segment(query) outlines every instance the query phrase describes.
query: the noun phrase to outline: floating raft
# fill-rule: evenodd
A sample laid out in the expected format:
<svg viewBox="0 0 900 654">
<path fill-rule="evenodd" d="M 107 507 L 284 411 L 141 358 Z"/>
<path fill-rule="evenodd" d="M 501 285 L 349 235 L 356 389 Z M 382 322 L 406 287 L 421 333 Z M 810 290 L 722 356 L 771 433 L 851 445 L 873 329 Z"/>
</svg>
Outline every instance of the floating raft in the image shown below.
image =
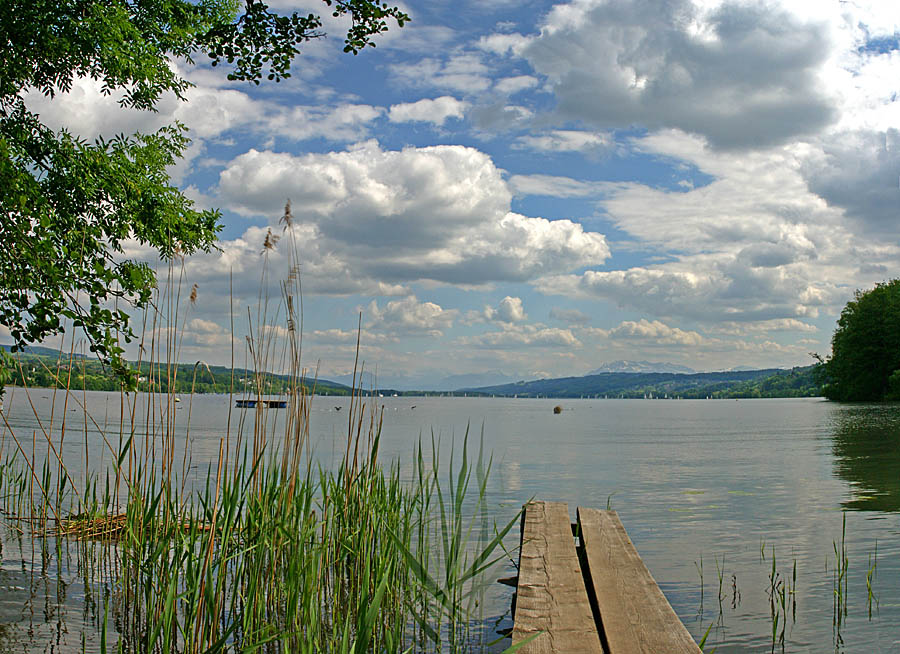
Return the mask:
<svg viewBox="0 0 900 654">
<path fill-rule="evenodd" d="M 577 524 L 571 525 L 566 503 L 534 501 L 526 505 L 523 517 L 519 572 L 513 604 L 514 625 L 512 635 L 513 645 L 519 645 L 518 654 L 547 654 L 561 652 L 579 652 L 595 654 L 701 654 L 699 648 L 664 596 L 632 544 L 616 512 L 578 507 Z"/>
<path fill-rule="evenodd" d="M 287 408 L 287 400 L 268 400 L 246 399 L 238 399 L 236 402 L 236 408 L 256 408 L 258 404 L 270 408 Z"/>
</svg>

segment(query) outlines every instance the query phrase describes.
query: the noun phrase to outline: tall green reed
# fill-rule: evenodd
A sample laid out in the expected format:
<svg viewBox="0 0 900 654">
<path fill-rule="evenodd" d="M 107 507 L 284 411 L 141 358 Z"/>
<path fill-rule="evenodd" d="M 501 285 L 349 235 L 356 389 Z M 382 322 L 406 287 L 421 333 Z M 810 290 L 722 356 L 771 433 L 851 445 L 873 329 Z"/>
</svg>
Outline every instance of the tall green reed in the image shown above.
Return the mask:
<svg viewBox="0 0 900 654">
<path fill-rule="evenodd" d="M 53 371 L 65 407 L 76 403 L 83 414 L 85 441 L 81 480 L 73 479 L 61 450 L 67 422 L 45 425 L 33 433 L 30 451 L 3 415 L 5 432 L 14 442 L 0 468 L 0 502 L 8 523 L 41 543 L 73 544 L 88 594 L 100 596 L 100 587 L 111 588 L 103 601 L 102 644 L 107 649 L 107 620 L 116 627 L 118 652 L 185 652 L 255 651 L 268 652 L 465 651 L 483 646 L 473 622 L 487 569 L 503 557 L 502 542 L 519 516 L 492 530 L 486 489 L 490 466 L 480 447 L 476 462 L 470 461 L 468 432 L 463 440 L 461 458 L 453 450 L 444 482 L 438 442 L 432 441 L 430 463 L 420 443 L 412 453 L 413 479 L 404 479 L 399 460 L 385 465 L 378 460 L 383 417 L 358 389 L 350 399 L 344 457 L 335 469 L 317 466 L 310 445 L 310 411 L 314 390 L 302 365 L 302 296 L 295 251 L 291 249 L 289 274 L 281 286 L 282 300 L 273 310 L 262 296 L 255 320 L 249 311 L 248 357 L 253 367 L 251 392 L 261 400 L 273 370 L 285 370 L 291 381 L 285 410 L 268 409 L 261 403 L 232 422 L 230 395 L 227 427 L 217 443 L 218 453 L 202 483 L 188 479 L 192 458 L 190 427 L 193 396 L 189 395 L 186 417 L 173 391 L 182 330 L 190 310 L 180 300 L 181 271 L 169 265 L 169 286 L 157 291 L 156 313 L 145 318 L 140 352 L 148 352 L 150 392 L 142 405 L 133 394 L 120 393 L 119 422 L 109 429 L 91 413 L 85 393 L 70 387 L 74 344 Z M 89 423 L 100 437 L 105 469 L 90 459 L 87 435 Z M 272 328 L 275 317 L 287 324 L 282 330 Z M 193 376 L 202 375 L 205 367 L 198 361 Z M 45 448 L 39 455 L 38 433 Z M 290 227 L 289 206 L 284 219 Z"/>
</svg>

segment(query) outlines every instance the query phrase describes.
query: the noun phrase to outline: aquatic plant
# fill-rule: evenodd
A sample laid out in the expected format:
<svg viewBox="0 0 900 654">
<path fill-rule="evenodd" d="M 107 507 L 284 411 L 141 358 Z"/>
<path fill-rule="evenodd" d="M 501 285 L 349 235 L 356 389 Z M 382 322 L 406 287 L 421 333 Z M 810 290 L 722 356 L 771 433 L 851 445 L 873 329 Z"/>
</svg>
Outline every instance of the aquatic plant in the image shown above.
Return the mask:
<svg viewBox="0 0 900 654">
<path fill-rule="evenodd" d="M 84 395 L 66 383 L 81 361 L 70 351 L 50 372 L 56 380 L 63 413 L 46 424 L 32 402 L 26 378 L 15 392 L 26 394 L 37 425 L 29 444 L 21 439 L 2 412 L 0 506 L 7 526 L 32 539 L 48 558 L 73 549 L 104 649 L 144 653 L 246 651 L 276 652 L 463 651 L 483 648 L 485 636 L 475 615 L 488 568 L 505 555 L 501 544 L 519 516 L 494 527 L 485 498 L 490 464 L 480 447 L 476 461 L 470 461 L 468 432 L 462 440 L 462 456 L 442 466 L 439 441 L 433 440 L 429 462 L 420 444 L 412 453 L 412 478 L 403 478 L 399 461 L 379 462 L 382 414 L 357 391 L 351 396 L 342 461 L 332 469 L 316 464 L 309 439 L 312 390 L 303 382 L 310 377 L 300 365 L 302 316 L 299 276 L 292 273 L 282 285 L 283 301 L 275 313 L 285 316 L 286 330 L 269 329 L 268 302 L 264 297 L 247 341 L 257 398 L 262 398 L 270 372 L 280 366 L 291 379 L 286 409 L 269 409 L 262 402 L 232 419 L 230 395 L 227 425 L 203 479 L 192 475 L 191 394 L 182 405 L 172 391 L 119 396 L 119 420 L 111 428 L 91 414 Z M 168 314 L 148 316 L 142 344 L 150 357 L 150 390 L 176 388 L 178 331 L 170 328 L 187 320 L 179 314 L 178 273 L 170 267 L 171 286 L 156 293 L 155 307 L 169 307 Z M 62 455 L 70 404 L 77 405 L 86 440 L 76 467 Z M 105 467 L 92 463 L 86 425 L 99 434 Z M 194 381 L 205 373 L 205 364 L 193 368 Z M 85 471 L 80 480 L 69 473 L 76 468 Z"/>
<path fill-rule="evenodd" d="M 874 552 L 869 554 L 868 561 L 869 565 L 866 575 L 867 597 L 867 608 L 869 620 L 872 620 L 872 615 L 873 601 L 877 609 L 880 603 L 877 596 L 874 592 L 874 582 L 877 570 L 877 563 L 878 545 L 876 539 L 875 544 Z"/>
<path fill-rule="evenodd" d="M 842 513 L 842 526 L 840 543 L 833 541 L 834 562 L 833 577 L 833 624 L 835 645 L 837 646 L 843 643 L 841 630 L 848 613 L 848 579 L 849 559 L 846 546 L 846 513 Z"/>
<path fill-rule="evenodd" d="M 172 438 L 155 445 L 142 443 L 131 429 L 105 478 L 94 474 L 81 489 L 47 462 L 25 457 L 22 448 L 9 455 L 0 468 L 0 499 L 7 522 L 50 548 L 64 539 L 113 563 L 102 573 L 90 562 L 83 571 L 89 586 L 112 585 L 107 605 L 123 651 L 196 652 L 258 648 L 265 651 L 403 651 L 407 648 L 464 651 L 479 639 L 469 623 L 485 570 L 499 558 L 493 554 L 517 518 L 491 533 L 484 493 L 490 466 L 480 450 L 476 464 L 469 461 L 468 436 L 463 439 L 461 460 L 451 463 L 449 489 L 443 489 L 437 443 L 428 466 L 421 446 L 416 450 L 413 483 L 403 481 L 396 462 L 385 468 L 377 463 L 381 420 L 359 403 L 347 455 L 335 471 L 313 466 L 301 453 L 306 443 L 289 437 L 269 444 L 245 443 L 239 456 L 229 456 L 222 437 L 217 459 L 200 488 L 189 488 L 185 479 L 171 472 L 172 463 L 186 454 L 171 452 Z M 289 411 L 308 416 L 308 395 L 291 397 Z M 110 482 L 122 479 L 124 499 Z M 135 454 L 156 450 L 146 459 Z M 306 426 L 296 434 L 306 439 Z M 436 557 L 434 542 L 442 547 Z"/>
</svg>

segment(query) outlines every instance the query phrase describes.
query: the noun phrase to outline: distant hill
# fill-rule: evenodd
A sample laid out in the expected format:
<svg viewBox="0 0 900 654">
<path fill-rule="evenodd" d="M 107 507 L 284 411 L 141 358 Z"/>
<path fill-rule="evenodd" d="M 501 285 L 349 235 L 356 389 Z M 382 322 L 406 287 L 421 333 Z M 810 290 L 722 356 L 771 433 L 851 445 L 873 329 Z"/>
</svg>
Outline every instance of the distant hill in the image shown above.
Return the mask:
<svg viewBox="0 0 900 654">
<path fill-rule="evenodd" d="M 654 397 L 707 398 L 798 397 L 820 396 L 821 392 L 815 366 L 791 369 L 735 370 L 705 373 L 643 372 L 607 372 L 582 376 L 486 385 L 457 387 L 452 394 L 534 397 L 616 397 L 631 398 Z M 34 346 L 19 354 L 29 387 L 54 387 L 55 380 L 49 369 L 66 379 L 72 388 L 94 390 L 119 390 L 120 382 L 94 358 L 80 356 L 69 375 L 67 360 L 58 365 L 59 353 L 53 349 Z M 175 392 L 222 393 L 233 389 L 235 393 L 253 392 L 253 372 L 221 366 L 197 366 L 182 363 L 177 365 Z M 307 379 L 302 383 L 324 395 L 350 395 L 349 385 L 323 379 Z M 168 391 L 168 381 L 157 373 L 152 381 L 149 364 L 143 363 L 140 368 L 139 390 Z M 288 388 L 289 379 L 286 375 L 266 374 L 264 393 L 282 393 Z M 416 391 L 382 385 L 373 392 L 388 395 L 413 395 L 442 393 L 446 390 Z M 448 384 L 494 376 L 504 378 L 502 373 L 494 371 L 479 375 L 461 375 L 445 379 Z M 368 394 L 372 379 L 367 373 L 363 378 L 362 393 Z M 621 363 L 660 365 L 646 362 L 615 362 L 607 366 Z M 0 345 L 2 349 L 9 349 L 9 345 Z"/>
<path fill-rule="evenodd" d="M 461 388 L 506 384 L 516 381 L 516 377 L 507 375 L 499 371 L 494 370 L 482 373 L 462 374 L 446 376 L 434 384 L 431 390 L 440 391 L 449 391 Z"/>
<path fill-rule="evenodd" d="M 56 385 L 56 377 L 68 382 L 71 388 L 91 390 L 119 390 L 121 385 L 108 368 L 93 358 L 76 356 L 77 361 L 69 374 L 68 353 L 61 356 L 57 350 L 38 346 L 30 346 L 19 354 L 28 386 L 52 388 Z M 255 392 L 253 372 L 245 369 L 232 369 L 225 366 L 196 366 L 192 364 L 179 363 L 173 365 L 176 371 L 174 391 L 180 393 L 226 393 L 232 391 L 236 393 Z M 169 392 L 169 384 L 164 372 L 166 365 L 154 366 L 154 372 L 148 363 L 128 362 L 139 374 L 138 389 L 144 391 Z M 325 395 L 349 395 L 351 391 L 349 386 L 327 380 L 306 378 L 301 382 L 308 388 L 315 388 L 317 393 Z M 287 375 L 265 374 L 263 393 L 281 393 L 289 388 L 290 379 Z M 22 379 L 13 379 L 13 385 L 21 385 Z M 4 349 L 8 350 L 10 346 L 0 345 Z"/>
<path fill-rule="evenodd" d="M 357 375 L 357 385 L 365 391 L 375 388 L 383 392 L 387 390 L 414 394 L 450 392 L 460 388 L 503 384 L 512 382 L 522 378 L 505 374 L 496 370 L 480 373 L 462 374 L 439 377 L 432 375 L 406 376 L 394 374 L 376 374 L 366 371 L 361 376 Z M 352 375 L 333 376 L 334 381 L 350 386 L 352 382 Z"/>
<path fill-rule="evenodd" d="M 56 349 L 39 346 L 30 345 L 25 347 L 21 354 L 29 354 L 52 357 L 54 360 L 60 356 L 60 352 Z M 10 352 L 13 345 L 0 344 L 0 349 Z M 76 358 L 83 358 L 84 355 L 76 353 L 72 354 Z M 68 353 L 62 353 L 64 357 L 68 358 Z"/>
<path fill-rule="evenodd" d="M 360 372 L 357 372 L 355 380 L 356 386 L 364 390 L 368 390 L 376 386 L 376 376 L 372 373 L 368 371 L 364 371 Z M 346 374 L 335 377 L 335 382 L 344 385 L 348 387 L 352 386 L 354 382 L 354 378 L 353 374 Z"/>
<path fill-rule="evenodd" d="M 695 374 L 696 371 L 686 366 L 662 362 L 635 361 L 625 360 L 619 360 L 603 364 L 598 368 L 586 374 L 589 375 L 596 375 L 606 373 L 662 373 Z"/>
<path fill-rule="evenodd" d="M 672 373 L 604 373 L 593 375 L 540 380 L 459 390 L 472 394 L 504 396 L 561 398 L 584 397 L 616 397 L 631 398 L 654 397 L 707 398 L 802 397 L 821 395 L 813 366 L 789 370 L 773 369 L 684 374 Z"/>
</svg>

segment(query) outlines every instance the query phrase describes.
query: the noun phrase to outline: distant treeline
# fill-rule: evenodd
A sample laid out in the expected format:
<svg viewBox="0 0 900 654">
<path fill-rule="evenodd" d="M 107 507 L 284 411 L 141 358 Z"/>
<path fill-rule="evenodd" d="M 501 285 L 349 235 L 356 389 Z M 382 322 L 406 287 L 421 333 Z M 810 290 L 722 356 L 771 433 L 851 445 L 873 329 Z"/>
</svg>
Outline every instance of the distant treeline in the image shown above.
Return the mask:
<svg viewBox="0 0 900 654">
<path fill-rule="evenodd" d="M 232 369 L 227 367 L 186 364 L 155 364 L 131 362 L 132 367 L 138 373 L 138 390 L 143 392 L 210 393 L 246 393 L 281 394 L 290 389 L 291 381 L 287 375 L 264 374 L 258 380 L 254 372 L 243 369 Z M 71 358 L 32 351 L 15 355 L 21 367 L 11 385 L 50 388 L 60 387 L 81 390 L 119 391 L 123 382 L 98 361 L 80 356 Z M 306 378 L 302 382 L 308 391 L 314 390 L 321 395 L 350 395 L 350 387 L 325 380 Z M 174 384 L 170 386 L 170 379 L 174 379 Z"/>
<path fill-rule="evenodd" d="M 695 399 L 802 397 L 813 397 L 821 395 L 821 387 L 816 365 L 788 370 L 774 369 L 688 374 L 666 373 L 607 373 L 586 376 L 536 380 L 466 390 L 471 395 L 563 398 L 594 397 L 627 398 L 660 397 Z"/>
<path fill-rule="evenodd" d="M 773 369 L 689 374 L 667 373 L 607 373 L 585 376 L 538 380 L 440 393 L 428 391 L 397 391 L 393 389 L 363 389 L 363 395 L 376 394 L 410 396 L 430 395 L 571 398 L 585 397 L 636 398 L 744 398 L 809 397 L 823 395 L 819 365 L 789 369 Z M 246 393 L 281 394 L 289 390 L 291 382 L 287 375 L 264 374 L 259 380 L 252 371 L 200 364 L 173 364 L 169 370 L 165 364 L 132 364 L 138 375 L 138 390 L 145 392 L 208 393 Z M 97 360 L 79 356 L 69 359 L 45 348 L 36 348 L 16 355 L 21 368 L 13 385 L 50 388 L 57 386 L 80 390 L 118 391 L 122 381 Z M 351 387 L 331 381 L 306 378 L 303 385 L 321 395 L 345 396 L 351 393 Z M 169 378 L 174 378 L 174 387 L 170 389 Z"/>
</svg>

